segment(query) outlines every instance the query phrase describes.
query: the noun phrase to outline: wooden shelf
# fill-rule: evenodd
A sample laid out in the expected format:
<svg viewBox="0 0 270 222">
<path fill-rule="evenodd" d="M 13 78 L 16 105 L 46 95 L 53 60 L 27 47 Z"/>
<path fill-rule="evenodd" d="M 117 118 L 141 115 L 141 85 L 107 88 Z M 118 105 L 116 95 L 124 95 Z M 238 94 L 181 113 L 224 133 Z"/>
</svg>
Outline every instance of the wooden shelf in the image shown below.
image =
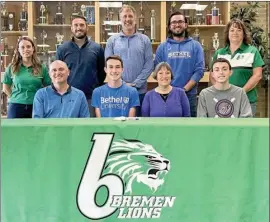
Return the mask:
<svg viewBox="0 0 270 222">
<path fill-rule="evenodd" d="M 205 72 L 204 75 L 200 81 L 201 83 L 205 83 L 209 82 L 209 72 Z M 157 83 L 157 79 L 156 81 L 152 76 L 153 75 L 150 75 L 147 81 L 149 83 Z"/>
<path fill-rule="evenodd" d="M 209 81 L 209 72 L 205 72 L 203 78 L 199 81 L 202 83 L 208 83 Z M 152 76 L 151 74 L 147 80 L 147 83 L 157 83 L 157 79 L 156 81 Z M 107 76 L 104 82 L 107 83 L 107 81 L 108 83 Z"/>
<path fill-rule="evenodd" d="M 50 27 L 55 28 L 64 27 L 62 28 L 68 27 L 66 28 L 71 27 L 71 24 L 34 24 L 34 27 L 41 28 L 45 28 Z M 95 25 L 88 25 L 88 27 L 93 27 L 94 29 Z"/>
<path fill-rule="evenodd" d="M 227 26 L 225 25 L 188 25 L 188 27 L 193 28 L 223 28 Z"/>
<path fill-rule="evenodd" d="M 160 45 L 162 43 L 160 42 L 151 42 L 152 45 Z"/>
<path fill-rule="evenodd" d="M 153 42 L 150 44 L 154 45 L 158 45 L 162 43 L 160 42 Z M 101 45 L 106 45 L 107 42 L 100 42 Z"/>
<path fill-rule="evenodd" d="M 71 27 L 71 25 L 69 24 L 34 24 L 34 27 L 41 27 L 41 28 L 45 27 L 43 28 L 48 27 L 58 27 L 56 28 L 63 27 Z"/>
<path fill-rule="evenodd" d="M 1 31 L 1 34 L 6 35 L 27 35 L 28 33 L 28 31 Z"/>
</svg>

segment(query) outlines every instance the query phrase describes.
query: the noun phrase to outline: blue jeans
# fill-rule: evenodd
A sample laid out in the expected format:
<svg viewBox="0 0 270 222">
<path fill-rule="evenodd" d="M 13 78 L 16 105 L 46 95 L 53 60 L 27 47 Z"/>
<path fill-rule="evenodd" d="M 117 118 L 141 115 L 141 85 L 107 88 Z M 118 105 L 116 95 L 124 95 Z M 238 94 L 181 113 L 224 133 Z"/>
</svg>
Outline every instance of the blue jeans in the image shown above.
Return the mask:
<svg viewBox="0 0 270 222">
<path fill-rule="evenodd" d="M 195 94 L 188 94 L 187 92 L 187 96 L 189 101 L 190 107 L 191 117 L 197 117 L 197 95 Z"/>
<path fill-rule="evenodd" d="M 145 96 L 145 93 L 141 94 L 139 94 L 140 106 L 137 106 L 136 109 L 136 115 L 137 117 L 141 117 L 141 108 L 143 100 Z"/>
<path fill-rule="evenodd" d="M 8 106 L 7 118 L 11 119 L 14 118 L 32 118 L 32 113 L 33 105 L 20 104 L 14 103 L 9 103 Z"/>
</svg>

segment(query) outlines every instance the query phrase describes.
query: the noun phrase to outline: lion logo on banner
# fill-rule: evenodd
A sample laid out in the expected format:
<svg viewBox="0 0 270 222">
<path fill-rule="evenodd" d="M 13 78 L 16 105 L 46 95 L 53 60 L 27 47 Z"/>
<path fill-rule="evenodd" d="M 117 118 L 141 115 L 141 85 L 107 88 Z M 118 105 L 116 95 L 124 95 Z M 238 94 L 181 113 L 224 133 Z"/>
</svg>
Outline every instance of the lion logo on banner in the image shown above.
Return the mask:
<svg viewBox="0 0 270 222">
<path fill-rule="evenodd" d="M 138 183 L 142 183 L 148 186 L 151 190 L 155 192 L 164 182 L 164 177 L 170 169 L 170 161 L 164 157 L 154 149 L 152 145 L 144 144 L 138 140 L 121 140 L 113 143 L 107 160 L 105 169 L 108 173 L 112 173 L 116 174 L 122 178 L 126 185 L 125 189 L 125 193 L 132 193 L 132 184 L 135 179 Z"/>
</svg>

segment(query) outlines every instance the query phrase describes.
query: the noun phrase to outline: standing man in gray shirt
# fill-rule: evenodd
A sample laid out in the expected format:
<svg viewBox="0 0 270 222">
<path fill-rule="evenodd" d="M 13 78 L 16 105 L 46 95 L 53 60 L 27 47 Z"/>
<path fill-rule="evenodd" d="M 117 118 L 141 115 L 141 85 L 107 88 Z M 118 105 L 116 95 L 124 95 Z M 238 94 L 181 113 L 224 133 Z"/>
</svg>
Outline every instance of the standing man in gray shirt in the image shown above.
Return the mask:
<svg viewBox="0 0 270 222">
<path fill-rule="evenodd" d="M 245 92 L 242 88 L 229 84 L 229 78 L 232 74 L 231 66 L 228 60 L 223 58 L 219 58 L 213 62 L 211 75 L 215 81 L 214 85 L 202 90 L 199 96 L 198 106 L 197 113 L 197 117 L 204 117 L 227 118 L 239 118 L 252 117 L 252 113 L 250 104 L 247 96 Z"/>
<path fill-rule="evenodd" d="M 123 5 L 119 13 L 122 26 L 122 31 L 118 34 L 116 34 L 110 37 L 107 42 L 105 52 L 105 58 L 106 58 L 112 55 L 116 55 L 120 56 L 123 61 L 124 67 L 122 78 L 124 82 L 128 85 L 136 88 L 139 93 L 140 103 L 142 103 L 144 97 L 147 90 L 147 80 L 153 70 L 154 65 L 153 60 L 152 46 L 150 40 L 147 36 L 136 31 L 136 11 L 132 6 L 128 5 Z M 136 111 L 137 111 L 137 116 L 140 116 L 141 112 L 139 106 Z"/>
</svg>

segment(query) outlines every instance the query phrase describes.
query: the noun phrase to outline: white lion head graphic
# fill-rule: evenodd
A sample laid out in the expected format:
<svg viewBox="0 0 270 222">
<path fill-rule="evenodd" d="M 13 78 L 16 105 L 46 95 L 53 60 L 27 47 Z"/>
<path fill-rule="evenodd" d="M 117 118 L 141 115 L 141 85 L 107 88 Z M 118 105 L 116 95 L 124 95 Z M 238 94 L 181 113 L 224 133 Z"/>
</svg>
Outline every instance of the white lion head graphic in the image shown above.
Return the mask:
<svg viewBox="0 0 270 222">
<path fill-rule="evenodd" d="M 142 183 L 146 185 L 155 192 L 164 182 L 164 177 L 170 169 L 170 161 L 166 159 L 154 149 L 152 145 L 144 144 L 140 141 L 136 140 L 120 140 L 112 144 L 110 152 L 107 160 L 105 169 L 109 173 L 113 173 L 118 175 L 122 178 L 126 185 L 125 189 L 125 193 L 132 193 L 132 184 L 135 179 L 138 183 Z"/>
</svg>

